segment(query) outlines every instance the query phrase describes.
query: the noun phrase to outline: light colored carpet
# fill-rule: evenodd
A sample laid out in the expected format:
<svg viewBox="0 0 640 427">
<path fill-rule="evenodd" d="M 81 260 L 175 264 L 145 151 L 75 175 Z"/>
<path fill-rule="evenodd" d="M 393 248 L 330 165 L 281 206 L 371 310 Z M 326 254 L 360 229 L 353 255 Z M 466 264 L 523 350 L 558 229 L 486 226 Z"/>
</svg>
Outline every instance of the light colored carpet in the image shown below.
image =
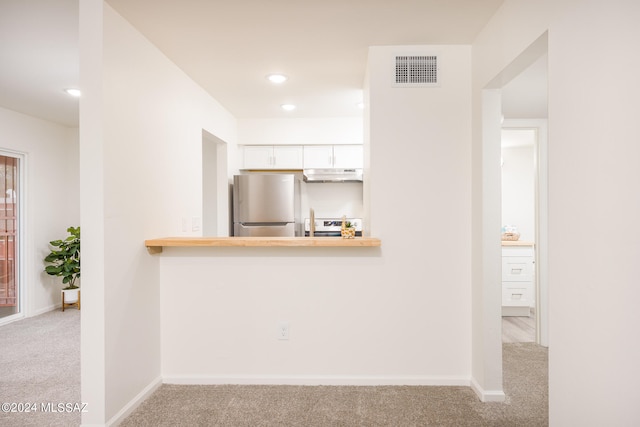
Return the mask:
<svg viewBox="0 0 640 427">
<path fill-rule="evenodd" d="M 25 410 L 25 404 L 29 403 L 29 412 L 6 412 L 6 404 L 0 411 L 0 426 L 78 426 L 81 421 L 81 414 L 77 412 L 66 412 L 66 403 L 80 403 L 80 311 L 72 308 L 64 311 L 56 310 L 38 316 L 14 322 L 0 327 L 0 404 L 13 403 L 22 404 L 9 409 Z M 51 412 L 54 407 L 57 411 L 59 403 L 65 404 L 63 412 Z"/>
<path fill-rule="evenodd" d="M 509 426 L 548 426 L 547 350 L 532 343 L 504 344 L 505 388 L 508 397 L 505 403 L 481 403 L 469 387 L 384 386 L 380 387 L 331 386 L 211 386 L 163 385 L 122 423 L 120 427 L 143 426 L 377 426 Z"/>
<path fill-rule="evenodd" d="M 533 343 L 507 343 L 503 345 L 504 385 L 508 400 L 503 403 L 481 403 L 468 387 L 431 387 L 275 386 L 189 386 L 163 385 L 123 422 L 121 426 L 411 426 L 548 426 L 547 350 Z M 80 413 L 44 413 L 40 404 L 80 403 L 80 312 L 74 308 L 63 312 L 55 311 L 0 327 L 0 402 L 36 403 L 39 411 L 27 413 L 0 413 L 0 426 L 78 426 L 81 422 Z"/>
</svg>

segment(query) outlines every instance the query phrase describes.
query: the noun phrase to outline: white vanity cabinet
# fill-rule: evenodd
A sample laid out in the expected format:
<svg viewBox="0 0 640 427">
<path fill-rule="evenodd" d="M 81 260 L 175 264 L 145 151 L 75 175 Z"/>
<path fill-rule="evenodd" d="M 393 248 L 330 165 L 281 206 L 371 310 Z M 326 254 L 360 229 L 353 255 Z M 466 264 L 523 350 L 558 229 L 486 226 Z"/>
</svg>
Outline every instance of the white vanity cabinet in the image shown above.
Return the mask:
<svg viewBox="0 0 640 427">
<path fill-rule="evenodd" d="M 328 169 L 332 168 L 349 169 L 361 169 L 363 166 L 363 145 L 306 145 L 304 148 L 304 169 Z"/>
<path fill-rule="evenodd" d="M 535 260 L 533 243 L 529 244 L 519 242 L 508 245 L 503 245 L 502 250 L 502 316 L 529 316 L 531 308 L 535 306 L 534 278 L 535 278 L 534 260 Z"/>
<path fill-rule="evenodd" d="M 303 146 L 295 146 L 282 145 L 274 146 L 269 145 L 261 146 L 257 145 L 255 146 L 244 146 L 242 152 L 243 156 L 242 169 L 257 169 L 261 170 L 276 169 L 303 169 Z"/>
</svg>

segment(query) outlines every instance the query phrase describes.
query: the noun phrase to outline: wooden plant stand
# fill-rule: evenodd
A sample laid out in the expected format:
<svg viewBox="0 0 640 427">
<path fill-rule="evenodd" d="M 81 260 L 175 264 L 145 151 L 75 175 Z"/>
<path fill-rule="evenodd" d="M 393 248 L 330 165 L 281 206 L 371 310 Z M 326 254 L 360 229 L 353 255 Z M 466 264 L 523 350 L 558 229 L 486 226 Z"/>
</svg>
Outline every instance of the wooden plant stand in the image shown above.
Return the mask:
<svg viewBox="0 0 640 427">
<path fill-rule="evenodd" d="M 77 300 L 71 303 L 67 303 L 64 298 L 66 293 L 62 292 L 62 311 L 64 312 L 66 307 L 69 307 L 76 306 L 79 311 L 81 307 L 81 292 L 82 291 L 78 290 L 78 295 Z"/>
</svg>

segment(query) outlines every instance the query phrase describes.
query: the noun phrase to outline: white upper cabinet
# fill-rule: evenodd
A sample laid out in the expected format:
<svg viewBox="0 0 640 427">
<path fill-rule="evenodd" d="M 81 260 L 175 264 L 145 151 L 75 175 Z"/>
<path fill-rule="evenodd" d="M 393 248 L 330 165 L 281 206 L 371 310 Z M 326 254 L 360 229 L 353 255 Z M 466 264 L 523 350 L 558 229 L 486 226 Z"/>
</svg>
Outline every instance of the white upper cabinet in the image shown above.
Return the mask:
<svg viewBox="0 0 640 427">
<path fill-rule="evenodd" d="M 241 169 L 292 169 L 296 170 L 303 169 L 329 169 L 333 168 L 348 169 L 363 169 L 363 145 L 357 145 L 247 145 L 242 148 L 243 157 Z"/>
<path fill-rule="evenodd" d="M 248 169 L 259 169 L 270 168 L 273 155 L 273 146 L 245 146 L 243 149 L 243 168 Z"/>
<path fill-rule="evenodd" d="M 304 168 L 309 169 L 318 169 L 333 168 L 333 146 L 325 145 L 320 146 L 304 146 Z"/>
<path fill-rule="evenodd" d="M 333 147 L 334 159 L 334 168 L 354 168 L 359 169 L 363 168 L 363 145 L 337 145 Z"/>
<path fill-rule="evenodd" d="M 286 146 L 243 146 L 243 169 L 303 169 L 303 150 L 302 146 Z"/>
<path fill-rule="evenodd" d="M 273 160 L 274 168 L 281 169 L 302 169 L 303 165 L 303 150 L 302 146 L 274 146 L 273 155 Z"/>
<path fill-rule="evenodd" d="M 342 168 L 353 169 L 359 169 L 363 167 L 363 149 L 362 145 L 310 145 L 304 147 L 304 169 L 311 169 Z"/>
</svg>

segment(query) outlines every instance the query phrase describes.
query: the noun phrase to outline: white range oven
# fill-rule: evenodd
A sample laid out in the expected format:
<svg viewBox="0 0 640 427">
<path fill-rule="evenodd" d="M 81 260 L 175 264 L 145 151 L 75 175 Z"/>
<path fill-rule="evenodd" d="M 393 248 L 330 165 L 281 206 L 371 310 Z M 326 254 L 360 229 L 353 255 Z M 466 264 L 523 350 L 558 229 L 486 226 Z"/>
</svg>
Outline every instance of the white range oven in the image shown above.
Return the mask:
<svg viewBox="0 0 640 427">
<path fill-rule="evenodd" d="M 342 218 L 315 218 L 315 226 L 314 237 L 341 237 Z M 346 218 L 346 221 L 348 221 L 355 226 L 356 234 L 357 237 L 362 236 L 362 218 Z M 309 218 L 305 218 L 304 225 L 304 234 L 307 238 L 310 234 L 311 222 Z"/>
</svg>

